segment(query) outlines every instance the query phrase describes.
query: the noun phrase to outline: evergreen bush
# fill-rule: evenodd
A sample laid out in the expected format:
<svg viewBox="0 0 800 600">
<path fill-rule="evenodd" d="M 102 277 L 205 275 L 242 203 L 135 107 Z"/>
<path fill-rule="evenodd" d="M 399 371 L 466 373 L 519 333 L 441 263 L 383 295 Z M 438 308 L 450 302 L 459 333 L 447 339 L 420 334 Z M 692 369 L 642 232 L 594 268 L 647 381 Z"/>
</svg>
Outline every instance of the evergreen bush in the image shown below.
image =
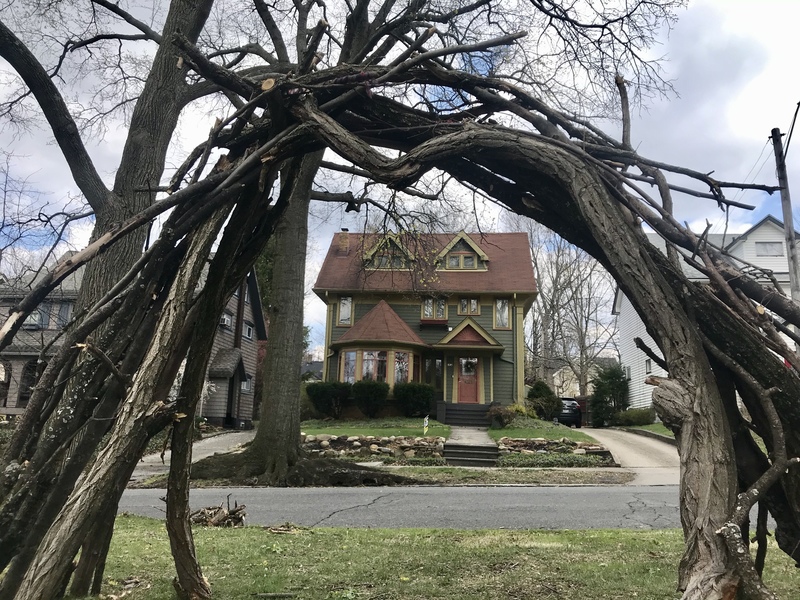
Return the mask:
<svg viewBox="0 0 800 600">
<path fill-rule="evenodd" d="M 352 391 L 352 385 L 344 382 L 315 382 L 307 385 L 305 390 L 311 403 L 316 410 L 324 416 L 336 419 L 340 419 L 344 409 L 348 405 L 350 396 Z"/>
<path fill-rule="evenodd" d="M 395 384 L 393 391 L 394 400 L 402 414 L 407 417 L 415 417 L 424 416 L 430 414 L 433 409 L 434 399 L 434 390 L 433 386 L 422 383 L 408 382 L 410 383 L 399 383 Z"/>
<path fill-rule="evenodd" d="M 542 420 L 549 421 L 558 416 L 561 410 L 561 401 L 544 381 L 538 380 L 532 384 L 529 390 L 526 403 L 529 409 L 533 411 Z"/>
<path fill-rule="evenodd" d="M 628 380 L 621 366 L 615 365 L 600 370 L 593 380 L 594 390 L 590 400 L 592 427 L 604 427 L 614 422 L 615 416 L 629 407 L 628 390 Z"/>
<path fill-rule="evenodd" d="M 364 415 L 370 418 L 375 418 L 382 408 L 386 405 L 389 391 L 389 383 L 381 382 L 370 380 L 362 380 L 353 384 L 352 391 L 355 402 L 357 406 Z"/>
</svg>

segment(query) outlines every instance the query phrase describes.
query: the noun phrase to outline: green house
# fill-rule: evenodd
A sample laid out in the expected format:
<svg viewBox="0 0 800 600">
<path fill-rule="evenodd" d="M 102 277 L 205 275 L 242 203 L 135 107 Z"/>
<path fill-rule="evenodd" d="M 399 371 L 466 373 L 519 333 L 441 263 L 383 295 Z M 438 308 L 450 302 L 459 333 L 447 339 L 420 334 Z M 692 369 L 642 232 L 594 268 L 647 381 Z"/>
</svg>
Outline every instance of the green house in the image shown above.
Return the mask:
<svg viewBox="0 0 800 600">
<path fill-rule="evenodd" d="M 481 422 L 490 403 L 509 404 L 524 400 L 524 340 L 523 321 L 537 294 L 527 235 L 523 233 L 377 234 L 356 234 L 344 230 L 334 236 L 313 291 L 327 304 L 327 312 L 323 380 L 353 382 L 368 378 L 394 384 L 402 382 L 425 382 L 435 387 L 438 420 L 456 424 L 469 415 Z"/>
</svg>

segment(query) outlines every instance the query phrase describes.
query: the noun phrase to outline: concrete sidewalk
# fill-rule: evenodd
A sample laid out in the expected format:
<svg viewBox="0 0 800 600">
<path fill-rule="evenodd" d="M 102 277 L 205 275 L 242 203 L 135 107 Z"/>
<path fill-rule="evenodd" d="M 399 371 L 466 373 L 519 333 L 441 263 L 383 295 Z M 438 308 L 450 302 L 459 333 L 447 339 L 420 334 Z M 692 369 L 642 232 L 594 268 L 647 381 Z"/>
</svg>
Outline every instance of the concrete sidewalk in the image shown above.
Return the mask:
<svg viewBox="0 0 800 600">
<path fill-rule="evenodd" d="M 194 443 L 192 453 L 192 462 L 196 462 L 202 459 L 215 454 L 229 452 L 252 440 L 255 435 L 255 429 L 247 431 L 230 431 L 211 436 Z M 132 482 L 137 483 L 158 475 L 166 475 L 169 470 L 171 454 L 169 450 L 165 454 L 163 463 L 160 454 L 153 454 L 145 456 L 138 464 L 130 480 Z"/>
<path fill-rule="evenodd" d="M 452 443 L 456 445 L 479 446 L 492 446 L 496 447 L 497 443 L 491 439 L 487 432 L 487 428 L 479 427 L 473 427 L 451 426 L 451 434 L 446 443 Z"/>
</svg>

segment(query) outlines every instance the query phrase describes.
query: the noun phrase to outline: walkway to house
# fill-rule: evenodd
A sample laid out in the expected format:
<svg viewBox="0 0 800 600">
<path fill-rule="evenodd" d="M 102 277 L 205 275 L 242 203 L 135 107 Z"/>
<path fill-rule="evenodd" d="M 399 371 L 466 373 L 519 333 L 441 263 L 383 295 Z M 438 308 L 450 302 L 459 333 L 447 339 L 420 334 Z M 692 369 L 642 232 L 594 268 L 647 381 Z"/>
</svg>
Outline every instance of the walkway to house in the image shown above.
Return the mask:
<svg viewBox="0 0 800 600">
<path fill-rule="evenodd" d="M 490 438 L 485 427 L 451 426 L 451 435 L 445 443 L 443 456 L 448 465 L 460 466 L 495 467 L 499 456 L 498 444 Z"/>
<path fill-rule="evenodd" d="M 487 432 L 487 428 L 481 427 L 451 426 L 451 434 L 447 441 L 449 443 L 467 446 L 497 446 L 496 442 L 490 438 Z"/>
</svg>

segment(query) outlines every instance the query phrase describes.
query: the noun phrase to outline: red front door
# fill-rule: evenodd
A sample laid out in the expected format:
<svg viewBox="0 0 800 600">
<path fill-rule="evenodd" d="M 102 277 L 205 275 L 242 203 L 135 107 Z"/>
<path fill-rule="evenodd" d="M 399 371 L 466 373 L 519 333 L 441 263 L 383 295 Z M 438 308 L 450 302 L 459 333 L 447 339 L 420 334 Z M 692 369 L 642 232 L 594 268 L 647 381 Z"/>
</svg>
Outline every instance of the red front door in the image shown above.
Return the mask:
<svg viewBox="0 0 800 600">
<path fill-rule="evenodd" d="M 458 403 L 478 403 L 478 372 L 479 358 L 459 358 L 458 383 Z"/>
</svg>

